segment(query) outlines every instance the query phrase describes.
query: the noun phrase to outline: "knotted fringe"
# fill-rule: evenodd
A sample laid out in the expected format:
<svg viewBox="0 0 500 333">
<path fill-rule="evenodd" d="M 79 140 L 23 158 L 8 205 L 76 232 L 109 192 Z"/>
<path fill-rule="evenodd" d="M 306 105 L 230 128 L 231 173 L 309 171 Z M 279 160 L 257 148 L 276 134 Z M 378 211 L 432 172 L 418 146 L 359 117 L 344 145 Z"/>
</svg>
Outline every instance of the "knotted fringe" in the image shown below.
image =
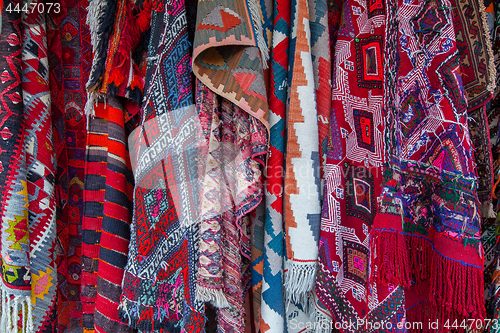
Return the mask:
<svg viewBox="0 0 500 333">
<path fill-rule="evenodd" d="M 270 53 L 269 48 L 264 38 L 264 32 L 261 19 L 262 18 L 260 4 L 257 0 L 248 0 L 248 6 L 250 14 L 254 28 L 256 41 L 261 54 L 262 59 L 262 63 L 263 69 L 268 69 L 268 63 L 270 59 Z"/>
<path fill-rule="evenodd" d="M 496 218 L 496 214 L 494 210 L 493 203 L 489 200 L 479 204 L 479 208 L 481 216 L 484 219 L 492 218 Z"/>
<path fill-rule="evenodd" d="M 411 324 L 408 329 L 408 333 L 433 333 L 437 330 L 431 328 L 430 322 L 434 321 L 431 316 L 432 312 L 431 307 L 429 300 L 426 300 L 417 304 L 406 310 L 406 321 Z M 442 328 L 442 324 L 438 326 Z"/>
<path fill-rule="evenodd" d="M 1 314 L 0 325 L 0 332 L 5 333 L 33 333 L 34 329 L 32 312 L 31 297 L 29 296 L 12 296 L 5 291 L 2 290 L 1 294 L 0 309 Z M 21 328 L 21 332 L 19 332 L 19 323 Z"/>
<path fill-rule="evenodd" d="M 373 253 L 373 264 L 377 267 L 377 271 L 372 271 L 378 281 L 384 285 L 392 284 L 397 285 L 410 286 L 410 266 L 409 257 L 404 235 L 395 231 L 377 230 L 373 230 L 371 236 L 370 242 Z"/>
<path fill-rule="evenodd" d="M 306 306 L 310 302 L 312 293 L 315 283 L 317 267 L 317 262 L 311 263 L 301 263 L 290 261 L 287 264 L 288 270 L 284 272 L 284 284 L 285 298 L 286 302 L 299 303 Z"/>
<path fill-rule="evenodd" d="M 465 265 L 461 263 L 442 256 L 438 253 L 434 253 L 432 260 L 432 273 L 430 283 L 430 290 L 429 295 L 434 314 L 433 318 L 438 318 L 440 323 L 444 323 L 449 319 L 451 323 L 456 319 L 459 323 L 465 319 L 485 319 L 484 280 L 483 271 L 480 267 L 476 267 L 469 265 Z"/>
<path fill-rule="evenodd" d="M 319 311 L 315 306 L 315 310 L 311 313 L 310 321 L 313 325 L 312 330 L 312 332 L 317 333 L 332 333 L 333 321 L 330 317 L 325 316 L 324 312 Z"/>
<path fill-rule="evenodd" d="M 169 314 L 172 313 L 173 309 L 169 310 L 160 306 L 155 306 L 140 304 L 130 300 L 122 296 L 120 304 L 118 308 L 118 316 L 121 321 L 133 329 L 136 330 L 148 332 L 157 331 L 166 331 L 172 333 L 181 333 L 181 328 L 173 322 L 168 320 Z"/>
<path fill-rule="evenodd" d="M 427 240 L 420 237 L 416 237 L 411 235 L 405 235 L 407 249 L 409 249 L 409 264 L 411 268 L 411 273 L 415 281 L 415 286 L 417 291 L 422 291 L 421 282 L 429 279 L 431 275 L 431 260 L 433 253 L 431 243 Z"/>
<path fill-rule="evenodd" d="M 223 291 L 219 289 L 213 289 L 197 285 L 196 290 L 196 299 L 205 302 L 209 302 L 217 308 L 226 308 L 231 307 Z"/>
</svg>

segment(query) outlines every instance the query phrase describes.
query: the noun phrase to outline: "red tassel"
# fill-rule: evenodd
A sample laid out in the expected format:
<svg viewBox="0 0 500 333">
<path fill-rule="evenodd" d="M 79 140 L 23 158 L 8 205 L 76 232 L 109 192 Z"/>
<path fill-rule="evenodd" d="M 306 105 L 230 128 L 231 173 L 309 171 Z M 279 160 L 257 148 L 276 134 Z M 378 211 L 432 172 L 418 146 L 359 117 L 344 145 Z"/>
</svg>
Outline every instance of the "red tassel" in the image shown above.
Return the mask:
<svg viewBox="0 0 500 333">
<path fill-rule="evenodd" d="M 430 323 L 435 320 L 432 314 L 430 302 L 428 299 L 417 304 L 406 310 L 406 320 L 409 325 L 408 333 L 431 333 L 436 331 L 431 328 Z"/>
<path fill-rule="evenodd" d="M 408 253 L 404 235 L 398 232 L 377 230 L 373 230 L 371 237 L 371 246 L 375 251 L 373 261 L 377 268 L 376 277 L 377 281 L 383 285 L 393 284 L 394 285 L 402 285 L 408 287 L 410 286 L 410 265 Z"/>
<path fill-rule="evenodd" d="M 457 319 L 459 324 L 465 319 L 485 319 L 484 288 L 484 278 L 482 269 L 471 265 L 465 265 L 459 262 L 446 258 L 435 252 L 433 256 L 432 265 L 432 271 L 430 283 L 431 288 L 429 294 L 434 313 L 439 313 L 439 321 L 442 326 L 447 320 L 451 324 Z"/>
<path fill-rule="evenodd" d="M 417 291 L 422 292 L 421 282 L 429 279 L 431 274 L 431 261 L 433 254 L 431 242 L 421 237 L 412 236 L 407 234 L 405 236 L 408 252 L 409 250 L 409 263 L 411 268 L 411 272 L 412 276 L 415 280 L 415 287 Z"/>
</svg>

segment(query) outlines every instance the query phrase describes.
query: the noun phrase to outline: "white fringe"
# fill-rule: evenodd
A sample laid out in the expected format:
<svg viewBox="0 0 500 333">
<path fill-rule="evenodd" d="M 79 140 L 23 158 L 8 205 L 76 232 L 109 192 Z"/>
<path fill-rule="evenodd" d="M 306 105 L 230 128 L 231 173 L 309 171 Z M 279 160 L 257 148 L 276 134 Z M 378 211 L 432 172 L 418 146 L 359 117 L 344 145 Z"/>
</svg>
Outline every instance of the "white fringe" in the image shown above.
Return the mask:
<svg viewBox="0 0 500 333">
<path fill-rule="evenodd" d="M 30 333 L 34 333 L 34 329 L 32 313 L 31 296 L 16 296 L 12 298 L 10 294 L 3 290 L 1 291 L 0 310 L 1 314 L 0 325 L 0 333 L 19 333 L 18 323 L 19 319 L 19 311 L 21 311 L 22 328 L 21 328 L 22 332 Z"/>
<path fill-rule="evenodd" d="M 287 263 L 288 269 L 284 275 L 285 300 L 289 302 L 304 304 L 309 300 L 310 295 L 307 295 L 314 289 L 317 267 L 317 263 L 300 264 L 292 261 Z"/>
<path fill-rule="evenodd" d="M 496 214 L 494 210 L 493 203 L 490 201 L 486 201 L 484 202 L 479 204 L 479 208 L 481 216 L 483 219 L 490 218 L 496 218 Z"/>
<path fill-rule="evenodd" d="M 313 332 L 316 333 L 331 333 L 332 331 L 332 319 L 327 317 L 321 312 L 317 309 L 315 307 L 315 310 L 311 313 L 311 317 L 310 319 L 311 323 L 314 323 L 314 328 Z"/>
<path fill-rule="evenodd" d="M 494 92 L 496 85 L 496 67 L 494 61 L 494 55 L 492 47 L 491 38 L 488 27 L 486 8 L 485 8 L 483 0 L 478 0 L 480 14 L 482 18 L 482 23 L 483 31 L 485 36 L 488 59 L 487 58 L 489 71 L 487 91 Z"/>
<path fill-rule="evenodd" d="M 218 308 L 229 308 L 230 305 L 222 290 L 218 290 L 206 288 L 207 287 L 202 287 L 198 285 L 196 288 L 196 299 L 205 302 L 209 302 L 213 305 Z"/>
<path fill-rule="evenodd" d="M 263 69 L 268 69 L 268 62 L 270 59 L 270 53 L 269 48 L 264 37 L 264 32 L 261 19 L 262 17 L 261 8 L 259 2 L 256 0 L 248 0 L 248 5 L 250 13 L 251 18 L 255 29 L 256 39 L 257 45 L 260 51 L 262 59 L 262 63 Z"/>
</svg>

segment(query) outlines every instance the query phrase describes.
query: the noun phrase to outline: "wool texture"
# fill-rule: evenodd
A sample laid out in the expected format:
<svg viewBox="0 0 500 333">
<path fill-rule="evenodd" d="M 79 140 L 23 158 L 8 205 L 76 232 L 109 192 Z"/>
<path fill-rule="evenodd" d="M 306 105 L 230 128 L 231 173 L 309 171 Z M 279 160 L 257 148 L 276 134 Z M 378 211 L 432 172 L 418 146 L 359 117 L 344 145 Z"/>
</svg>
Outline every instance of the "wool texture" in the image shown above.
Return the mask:
<svg viewBox="0 0 500 333">
<path fill-rule="evenodd" d="M 22 14 L 22 93 L 24 110 L 23 119 L 25 132 L 23 140 L 26 159 L 29 233 L 31 284 L 31 311 L 33 323 L 28 323 L 23 317 L 21 331 L 32 328 L 34 332 L 56 332 L 56 297 L 57 275 L 55 245 L 56 241 L 55 188 L 55 170 L 54 147 L 52 135 L 52 124 L 50 106 L 49 73 L 45 14 L 34 11 Z M 22 4 L 31 7 L 39 5 L 40 1 L 23 1 Z"/>
<path fill-rule="evenodd" d="M 261 332 L 284 332 L 286 327 L 285 318 L 285 309 L 283 287 L 284 240 L 283 223 L 283 201 L 285 136 L 286 110 L 288 86 L 288 53 L 291 12 L 290 1 L 274 0 L 273 47 L 271 51 L 271 64 L 269 102 L 269 122 L 270 126 L 269 147 L 269 152 L 266 169 L 266 178 L 264 186 L 265 204 L 265 213 L 262 270 L 262 282 L 260 306 L 259 325 Z"/>
<path fill-rule="evenodd" d="M 289 105 L 286 116 L 287 134 L 284 185 L 284 198 L 286 255 L 284 275 L 285 298 L 288 301 L 304 305 L 309 301 L 314 284 L 317 267 L 319 232 L 320 222 L 320 173 L 318 125 L 318 117 L 315 93 L 314 70 L 311 52 L 311 37 L 309 15 L 309 2 L 301 0 L 292 2 L 291 38 L 289 48 Z"/>
<path fill-rule="evenodd" d="M 2 27 L 2 34 L 0 38 L 0 67 L 5 68 L 3 78 L 0 83 L 0 125 L 2 129 L 3 137 L 0 143 L 0 181 L 2 185 L 0 189 L 1 210 L 0 245 L 0 260 L 2 276 L 0 288 L 1 292 L 0 305 L 1 313 L 0 330 L 7 333 L 18 332 L 18 321 L 21 317 L 21 326 L 32 326 L 31 305 L 31 296 L 30 245 L 29 234 L 26 156 L 24 149 L 24 143 L 25 131 L 23 125 L 23 102 L 21 65 L 22 59 L 22 22 L 20 13 L 5 10 L 7 4 L 21 4 L 17 1 L 3 3 L 4 9 Z"/>
<path fill-rule="evenodd" d="M 81 331 L 83 327 L 81 295 L 81 277 L 82 271 L 81 262 L 83 198 L 84 167 L 86 138 L 86 120 L 84 116 L 84 108 L 87 98 L 85 87 L 91 67 L 92 57 L 91 37 L 88 26 L 85 24 L 88 2 L 84 1 L 75 2 L 64 0 L 60 1 L 61 11 L 48 11 L 47 25 L 51 102 L 52 125 L 57 166 L 56 171 L 56 203 L 57 237 L 56 245 L 57 261 L 57 322 L 58 331 Z"/>
<path fill-rule="evenodd" d="M 225 99 L 215 94 L 199 81 L 197 104 L 200 108 L 200 119 L 208 118 L 200 123 L 208 127 L 202 131 L 208 134 L 203 141 L 208 143 L 206 159 L 200 161 L 201 200 L 200 205 L 200 260 L 197 284 L 197 298 L 211 303 L 218 308 L 218 329 L 222 332 L 244 332 L 245 326 L 243 319 L 245 312 L 243 306 L 245 295 L 250 283 L 251 244 L 250 239 L 250 219 L 247 214 L 256 208 L 262 200 L 261 168 L 264 164 L 263 156 L 266 152 L 267 137 L 265 128 L 261 122 Z"/>
<path fill-rule="evenodd" d="M 263 73 L 263 62 L 257 41 L 259 38 L 261 47 L 265 41 L 262 35 L 262 29 L 258 30 L 253 24 L 252 14 L 257 20 L 257 16 L 250 13 L 253 7 L 254 12 L 259 12 L 258 3 L 254 0 L 249 1 L 241 0 L 225 0 L 218 2 L 199 1 L 198 5 L 196 30 L 193 48 L 193 71 L 197 78 L 214 92 L 227 99 L 261 121 L 268 127 L 268 105 L 265 80 Z"/>
<path fill-rule="evenodd" d="M 175 2 L 154 0 L 152 4 L 151 37 L 148 49 L 148 65 L 146 77 L 145 98 L 141 111 L 142 117 L 141 125 L 129 135 L 129 146 L 135 184 L 133 200 L 134 204 L 128 260 L 123 279 L 119 314 L 124 323 L 141 331 L 164 330 L 170 332 L 202 332 L 205 326 L 204 305 L 194 297 L 198 259 L 199 224 L 197 224 L 199 207 L 197 196 L 199 186 L 197 169 L 198 161 L 197 137 L 199 127 L 194 104 L 190 50 L 184 1 Z"/>
</svg>

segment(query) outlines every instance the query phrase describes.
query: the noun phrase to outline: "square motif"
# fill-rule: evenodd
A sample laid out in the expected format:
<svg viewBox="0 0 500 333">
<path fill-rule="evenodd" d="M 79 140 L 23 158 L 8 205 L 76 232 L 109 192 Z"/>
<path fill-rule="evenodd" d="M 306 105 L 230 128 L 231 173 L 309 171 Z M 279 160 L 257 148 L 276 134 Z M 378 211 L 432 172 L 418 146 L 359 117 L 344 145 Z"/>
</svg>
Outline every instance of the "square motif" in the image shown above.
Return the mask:
<svg viewBox="0 0 500 333">
<path fill-rule="evenodd" d="M 357 70 L 358 87 L 373 89 L 377 88 L 382 90 L 383 76 L 382 47 L 383 45 L 381 36 L 371 36 L 367 38 L 356 38 L 355 41 L 356 56 Z"/>
<path fill-rule="evenodd" d="M 366 284 L 368 275 L 368 249 L 362 245 L 357 243 L 351 242 L 343 239 L 343 254 L 344 276 L 347 278 L 359 283 L 363 285 Z"/>
<path fill-rule="evenodd" d="M 359 110 L 354 109 L 353 111 L 357 142 L 359 147 L 364 148 L 372 152 L 375 152 L 374 131 L 373 114 L 370 112 Z"/>
</svg>

